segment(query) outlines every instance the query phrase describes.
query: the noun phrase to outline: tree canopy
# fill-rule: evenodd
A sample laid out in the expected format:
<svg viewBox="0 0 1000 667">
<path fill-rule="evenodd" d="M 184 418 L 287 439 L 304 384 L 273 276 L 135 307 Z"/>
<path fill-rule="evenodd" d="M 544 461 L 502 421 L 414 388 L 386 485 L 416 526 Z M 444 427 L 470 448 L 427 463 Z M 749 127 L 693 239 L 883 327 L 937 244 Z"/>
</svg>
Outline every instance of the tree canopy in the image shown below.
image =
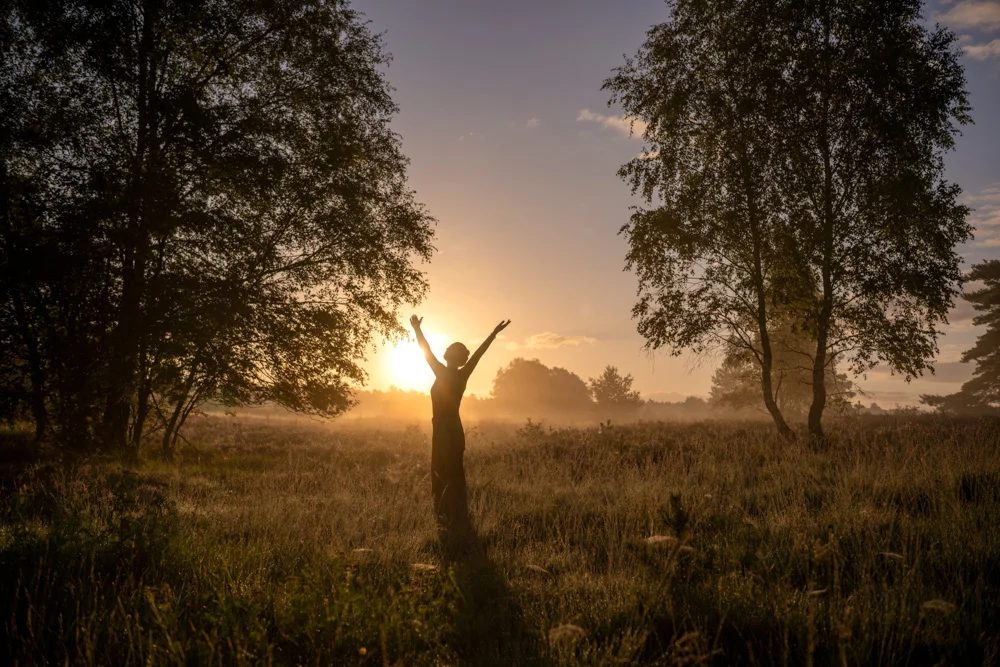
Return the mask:
<svg viewBox="0 0 1000 667">
<path fill-rule="evenodd" d="M 515 358 L 505 367 L 499 370 L 493 382 L 492 395 L 498 409 L 521 416 L 533 416 L 544 414 L 581 415 L 593 407 L 589 386 L 578 375 L 559 367 L 551 368 L 534 359 Z"/>
<path fill-rule="evenodd" d="M 954 35 L 943 29 L 923 27 L 919 0 L 706 0 L 670 3 L 671 20 L 650 29 L 645 45 L 604 84 L 629 117 L 643 121 L 648 149 L 623 167 L 620 174 L 645 201 L 622 230 L 630 246 L 625 265 L 639 276 L 639 299 L 633 311 L 649 347 L 702 352 L 718 346 L 747 352 L 759 367 L 762 398 L 782 434 L 791 435 L 774 397 L 772 333 L 779 320 L 791 319 L 816 342 L 810 354 L 812 397 L 808 419 L 810 434 L 821 439 L 827 375 L 835 359 L 857 374 L 881 362 L 908 378 L 921 374 L 934 356 L 939 328 L 962 282 L 956 245 L 969 238 L 968 209 L 958 203 L 959 187 L 944 180 L 943 153 L 953 147 L 958 126 L 970 120 L 964 76 Z"/>
<path fill-rule="evenodd" d="M 967 277 L 971 281 L 982 282 L 983 286 L 966 293 L 963 298 L 970 302 L 978 313 L 973 319 L 973 324 L 986 327 L 986 331 L 978 337 L 974 346 L 963 354 L 962 362 L 976 362 L 972 379 L 964 383 L 960 391 L 955 394 L 943 396 L 923 395 L 922 401 L 944 412 L 963 414 L 1000 413 L 1000 260 L 987 260 L 972 267 Z"/>
<path fill-rule="evenodd" d="M 790 418 L 802 418 L 807 414 L 813 397 L 812 382 L 811 351 L 815 348 L 815 341 L 786 322 L 770 333 L 774 352 L 772 375 L 775 401 L 782 413 Z M 760 394 L 759 382 L 760 368 L 753 355 L 740 348 L 730 348 L 712 377 L 711 400 L 715 406 L 737 409 L 747 408 L 766 409 Z M 837 372 L 835 364 L 829 364 L 826 374 L 826 389 L 832 405 L 845 409 L 855 395 L 854 386 L 846 374 Z"/>
<path fill-rule="evenodd" d="M 760 367 L 761 394 L 779 430 L 788 437 L 791 433 L 774 400 L 770 368 L 773 358 L 768 327 L 774 302 L 786 299 L 776 275 L 791 268 L 781 253 L 784 220 L 777 188 L 780 158 L 773 135 L 776 125 L 769 116 L 776 106 L 774 80 L 779 79 L 781 26 L 756 3 L 670 2 L 671 21 L 651 28 L 643 48 L 604 84 L 630 117 L 643 120 L 650 149 L 621 168 L 620 174 L 651 208 L 639 207 L 622 230 L 630 246 L 625 263 L 639 278 L 639 299 L 632 312 L 650 349 L 668 348 L 676 355 L 689 348 L 698 353 L 727 348 L 746 350 L 755 356 Z"/>
<path fill-rule="evenodd" d="M 637 409 L 643 402 L 638 391 L 632 390 L 633 378 L 631 374 L 621 375 L 616 366 L 607 365 L 599 377 L 589 379 L 588 383 L 590 391 L 597 408 L 604 411 L 619 414 Z"/>
<path fill-rule="evenodd" d="M 0 71 L 0 212 L 3 228 L 0 336 L 14 344 L 18 360 L 3 369 L 11 397 L 31 410 L 40 432 L 91 434 L 114 446 L 135 448 L 144 433 L 163 428 L 168 436 L 202 400 L 236 403 L 273 401 L 299 411 L 333 416 L 350 406 L 351 389 L 366 377 L 359 363 L 376 334 L 397 334 L 397 307 L 419 300 L 427 286 L 414 262 L 431 256 L 432 222 L 405 184 L 406 159 L 389 123 L 396 110 L 383 70 L 387 60 L 379 38 L 346 2 L 225 0 L 208 4 L 169 0 L 15 1 L 4 3 Z"/>
</svg>

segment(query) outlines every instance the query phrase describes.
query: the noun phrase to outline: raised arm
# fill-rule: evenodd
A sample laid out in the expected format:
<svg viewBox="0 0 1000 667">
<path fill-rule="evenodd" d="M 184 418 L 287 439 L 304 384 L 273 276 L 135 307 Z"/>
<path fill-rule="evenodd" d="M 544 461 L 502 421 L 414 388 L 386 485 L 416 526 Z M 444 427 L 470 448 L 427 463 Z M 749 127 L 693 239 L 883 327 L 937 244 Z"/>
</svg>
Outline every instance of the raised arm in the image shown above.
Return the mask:
<svg viewBox="0 0 1000 667">
<path fill-rule="evenodd" d="M 479 361 L 498 334 L 506 328 L 510 323 L 509 319 L 497 325 L 493 331 L 471 356 L 462 369 L 466 376 L 471 375 Z"/>
<path fill-rule="evenodd" d="M 418 344 L 422 350 L 427 361 L 433 372 L 437 375 L 440 369 L 444 367 L 441 363 L 435 356 L 428 343 L 421 329 L 422 318 L 418 318 L 416 315 L 412 315 L 410 319 L 411 326 L 413 327 Z"/>
</svg>

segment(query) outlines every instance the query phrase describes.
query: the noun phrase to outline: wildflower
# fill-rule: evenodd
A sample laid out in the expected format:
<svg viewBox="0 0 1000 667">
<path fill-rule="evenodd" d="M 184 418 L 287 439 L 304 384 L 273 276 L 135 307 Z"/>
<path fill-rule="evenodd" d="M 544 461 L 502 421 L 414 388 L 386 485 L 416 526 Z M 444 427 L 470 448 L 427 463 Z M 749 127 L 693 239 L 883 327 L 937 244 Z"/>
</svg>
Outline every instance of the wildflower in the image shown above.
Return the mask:
<svg viewBox="0 0 1000 667">
<path fill-rule="evenodd" d="M 941 599 L 934 599 L 932 600 L 926 601 L 921 605 L 921 609 L 925 611 L 935 611 L 943 613 L 951 613 L 956 609 L 956 605 Z"/>
<path fill-rule="evenodd" d="M 432 572 L 437 570 L 438 566 L 432 564 L 420 563 L 413 563 L 412 566 L 413 570 L 419 572 Z"/>
<path fill-rule="evenodd" d="M 549 632 L 549 642 L 553 645 L 571 646 L 582 640 L 585 636 L 585 631 L 577 625 L 571 624 L 563 624 L 553 628 Z"/>
<path fill-rule="evenodd" d="M 879 555 L 885 558 L 900 561 L 905 561 L 905 557 L 900 554 L 892 552 L 879 552 L 878 556 Z"/>
</svg>

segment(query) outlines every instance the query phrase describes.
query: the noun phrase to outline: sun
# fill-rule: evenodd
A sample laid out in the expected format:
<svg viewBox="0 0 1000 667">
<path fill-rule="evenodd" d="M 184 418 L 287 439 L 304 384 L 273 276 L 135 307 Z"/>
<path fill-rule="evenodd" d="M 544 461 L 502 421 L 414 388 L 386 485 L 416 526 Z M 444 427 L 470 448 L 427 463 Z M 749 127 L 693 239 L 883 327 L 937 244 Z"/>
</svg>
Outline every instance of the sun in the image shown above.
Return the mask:
<svg viewBox="0 0 1000 667">
<path fill-rule="evenodd" d="M 428 392 L 434 380 L 433 373 L 430 369 L 418 344 L 412 340 L 404 340 L 388 350 L 386 357 L 386 372 L 392 383 L 400 389 Z M 440 354 L 444 347 L 440 348 L 436 337 L 429 337 L 432 348 Z"/>
<path fill-rule="evenodd" d="M 384 348 L 381 357 L 381 375 L 391 385 L 403 390 L 415 390 L 428 393 L 435 378 L 417 342 L 411 338 L 398 342 L 396 345 Z M 448 345 L 453 342 L 450 337 L 436 332 L 428 332 L 425 328 L 424 332 L 432 349 L 439 359 Z"/>
</svg>

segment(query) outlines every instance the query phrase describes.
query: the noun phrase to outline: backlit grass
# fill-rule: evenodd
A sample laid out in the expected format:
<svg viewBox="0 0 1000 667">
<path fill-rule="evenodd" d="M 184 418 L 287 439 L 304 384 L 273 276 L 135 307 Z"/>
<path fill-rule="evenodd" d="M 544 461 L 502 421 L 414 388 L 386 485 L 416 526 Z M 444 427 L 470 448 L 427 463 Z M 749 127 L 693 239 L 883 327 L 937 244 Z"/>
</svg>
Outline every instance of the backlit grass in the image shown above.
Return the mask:
<svg viewBox="0 0 1000 667">
<path fill-rule="evenodd" d="M 177 463 L 149 459 L 134 471 L 102 459 L 7 464 L 0 516 L 0 662 L 116 664 L 728 664 L 915 664 L 996 662 L 1000 643 L 1000 422 L 878 419 L 841 425 L 824 450 L 780 442 L 764 424 L 637 425 L 585 430 L 480 425 L 470 431 L 467 465 L 477 538 L 470 543 L 441 545 L 430 513 L 429 440 L 424 429 L 350 432 L 301 423 L 212 417 L 194 422 Z"/>
</svg>

